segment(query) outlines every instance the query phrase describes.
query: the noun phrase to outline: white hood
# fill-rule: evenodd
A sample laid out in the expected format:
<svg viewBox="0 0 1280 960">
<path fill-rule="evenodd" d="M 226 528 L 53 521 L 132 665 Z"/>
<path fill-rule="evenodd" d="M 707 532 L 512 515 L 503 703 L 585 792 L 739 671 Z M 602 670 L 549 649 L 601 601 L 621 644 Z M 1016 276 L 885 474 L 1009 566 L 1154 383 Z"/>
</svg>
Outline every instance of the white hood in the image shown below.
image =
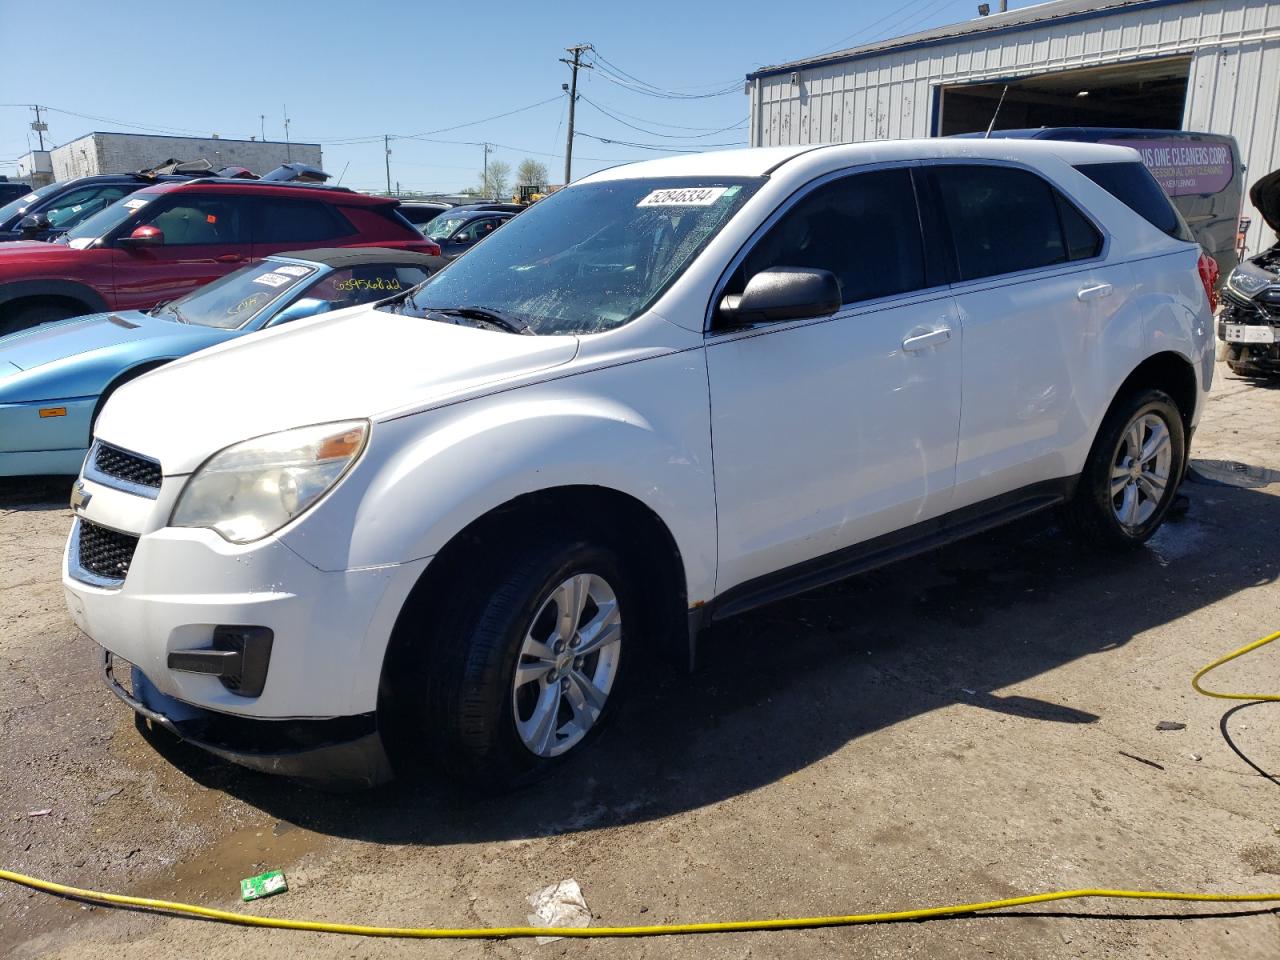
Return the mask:
<svg viewBox="0 0 1280 960">
<path fill-rule="evenodd" d="M 413 406 L 428 407 L 469 392 L 566 363 L 578 352 L 576 336 L 527 336 L 454 325 L 361 306 L 253 335 L 191 355 L 130 382 L 111 395 L 94 432 L 101 439 L 159 460 L 166 475 L 189 473 L 214 452 L 239 441 L 298 426 L 346 419 L 367 418 Z"/>
</svg>

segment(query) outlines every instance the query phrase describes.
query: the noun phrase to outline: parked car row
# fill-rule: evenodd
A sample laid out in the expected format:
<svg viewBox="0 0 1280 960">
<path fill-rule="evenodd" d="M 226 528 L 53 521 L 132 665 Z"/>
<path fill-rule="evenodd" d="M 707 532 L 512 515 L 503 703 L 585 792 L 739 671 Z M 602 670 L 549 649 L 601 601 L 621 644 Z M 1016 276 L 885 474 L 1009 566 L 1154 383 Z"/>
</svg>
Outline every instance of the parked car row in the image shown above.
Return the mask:
<svg viewBox="0 0 1280 960">
<path fill-rule="evenodd" d="M 1088 143 L 989 138 L 773 148 L 674 157 L 600 171 L 503 220 L 496 211 L 443 211 L 436 257 L 469 228 L 468 252 L 418 286 L 290 324 L 290 310 L 309 311 L 338 254 L 279 255 L 146 314 L 110 312 L 0 340 L 0 381 L 44 382 L 20 413 L 24 436 L 65 428 L 69 462 L 89 448 L 74 490 L 62 581 L 73 620 L 98 646 L 109 688 L 145 722 L 244 765 L 313 779 L 371 784 L 400 771 L 429 769 L 436 778 L 505 787 L 545 775 L 587 747 L 650 657 L 693 660 L 702 630 L 717 620 L 1053 506 L 1082 538 L 1104 549 L 1135 548 L 1154 534 L 1171 508 L 1213 373 L 1214 269 L 1134 150 Z M 198 281 L 187 257 L 161 261 L 144 283 L 139 265 L 181 238 L 216 260 L 235 236 L 251 258 L 278 253 L 262 239 L 280 229 L 262 205 L 314 202 L 300 224 L 411 229 L 391 203 L 326 189 L 195 182 L 150 186 L 72 229 L 58 255 L 102 254 L 115 309 Z M 150 362 L 186 354 L 121 384 L 97 370 Z M 84 338 L 86 359 L 46 359 L 60 338 Z"/>
<path fill-rule="evenodd" d="M 149 310 L 119 310 L 66 320 L 0 340 L 0 360 L 11 370 L 0 374 L 0 476 L 79 473 L 90 444 L 94 425 L 108 397 L 126 382 L 175 359 L 256 331 L 392 296 L 427 279 L 435 258 L 422 253 L 378 247 L 352 247 L 309 250 L 268 257 Z"/>
<path fill-rule="evenodd" d="M 57 319 L 110 310 L 146 309 L 180 296 L 254 260 L 290 250 L 319 246 L 380 246 L 440 256 L 439 245 L 423 236 L 398 213 L 396 201 L 323 185 L 216 178 L 196 178 L 147 184 L 71 228 L 55 242 L 19 241 L 0 244 L 0 336 Z"/>
</svg>

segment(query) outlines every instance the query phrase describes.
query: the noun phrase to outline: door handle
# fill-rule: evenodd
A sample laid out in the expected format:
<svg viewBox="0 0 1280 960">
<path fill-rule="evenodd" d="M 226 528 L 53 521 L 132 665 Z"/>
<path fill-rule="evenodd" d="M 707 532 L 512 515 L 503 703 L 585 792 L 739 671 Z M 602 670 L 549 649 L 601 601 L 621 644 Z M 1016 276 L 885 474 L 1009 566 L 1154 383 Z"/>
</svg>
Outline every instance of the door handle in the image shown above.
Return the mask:
<svg viewBox="0 0 1280 960">
<path fill-rule="evenodd" d="M 215 262 L 222 263 L 234 263 L 243 262 L 246 258 L 238 254 L 225 254 L 214 258 Z"/>
<path fill-rule="evenodd" d="M 947 327 L 943 327 L 922 333 L 910 335 L 901 342 L 903 350 L 909 352 L 916 352 L 948 341 L 951 336 L 951 329 Z"/>
<path fill-rule="evenodd" d="M 1078 290 L 1077 297 L 1082 302 L 1100 299 L 1109 296 L 1113 289 L 1112 284 L 1104 282 L 1084 287 Z"/>
</svg>

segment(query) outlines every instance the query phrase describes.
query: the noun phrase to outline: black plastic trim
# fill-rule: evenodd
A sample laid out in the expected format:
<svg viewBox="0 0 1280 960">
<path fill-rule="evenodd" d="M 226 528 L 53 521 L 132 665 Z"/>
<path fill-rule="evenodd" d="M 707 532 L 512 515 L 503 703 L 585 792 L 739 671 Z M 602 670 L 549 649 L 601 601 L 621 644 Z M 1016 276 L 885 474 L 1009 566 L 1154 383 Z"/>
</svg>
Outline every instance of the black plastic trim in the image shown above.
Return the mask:
<svg viewBox="0 0 1280 960">
<path fill-rule="evenodd" d="M 330 788 L 372 787 L 392 780 L 394 775 L 379 734 L 374 713 L 324 719 L 273 720 L 238 717 L 184 705 L 187 712 L 196 711 L 195 717 L 177 722 L 127 691 L 113 673 L 112 654 L 103 647 L 102 675 L 112 693 L 145 721 L 198 748 L 243 767 L 290 777 Z M 135 678 L 141 673 L 135 668 Z"/>
<path fill-rule="evenodd" d="M 690 612 L 691 622 L 696 628 L 920 554 L 1064 502 L 1074 494 L 1078 478 L 1074 476 L 1037 483 L 943 515 L 743 583 L 730 589 L 699 610 Z"/>
</svg>

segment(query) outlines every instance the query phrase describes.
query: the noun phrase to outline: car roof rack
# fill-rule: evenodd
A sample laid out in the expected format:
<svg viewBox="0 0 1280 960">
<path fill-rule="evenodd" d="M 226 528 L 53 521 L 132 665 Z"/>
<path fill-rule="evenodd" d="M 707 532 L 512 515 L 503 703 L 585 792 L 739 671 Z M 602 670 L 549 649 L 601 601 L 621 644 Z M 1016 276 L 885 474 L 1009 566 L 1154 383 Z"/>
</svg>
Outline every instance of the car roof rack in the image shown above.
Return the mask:
<svg viewBox="0 0 1280 960">
<path fill-rule="evenodd" d="M 193 178 L 185 183 L 192 185 L 197 184 L 212 184 L 233 185 L 239 187 L 257 187 L 290 188 L 355 193 L 351 188 L 327 184 L 296 181 L 270 181 L 259 179 L 254 180 L 235 178 L 211 176 Z"/>
</svg>

